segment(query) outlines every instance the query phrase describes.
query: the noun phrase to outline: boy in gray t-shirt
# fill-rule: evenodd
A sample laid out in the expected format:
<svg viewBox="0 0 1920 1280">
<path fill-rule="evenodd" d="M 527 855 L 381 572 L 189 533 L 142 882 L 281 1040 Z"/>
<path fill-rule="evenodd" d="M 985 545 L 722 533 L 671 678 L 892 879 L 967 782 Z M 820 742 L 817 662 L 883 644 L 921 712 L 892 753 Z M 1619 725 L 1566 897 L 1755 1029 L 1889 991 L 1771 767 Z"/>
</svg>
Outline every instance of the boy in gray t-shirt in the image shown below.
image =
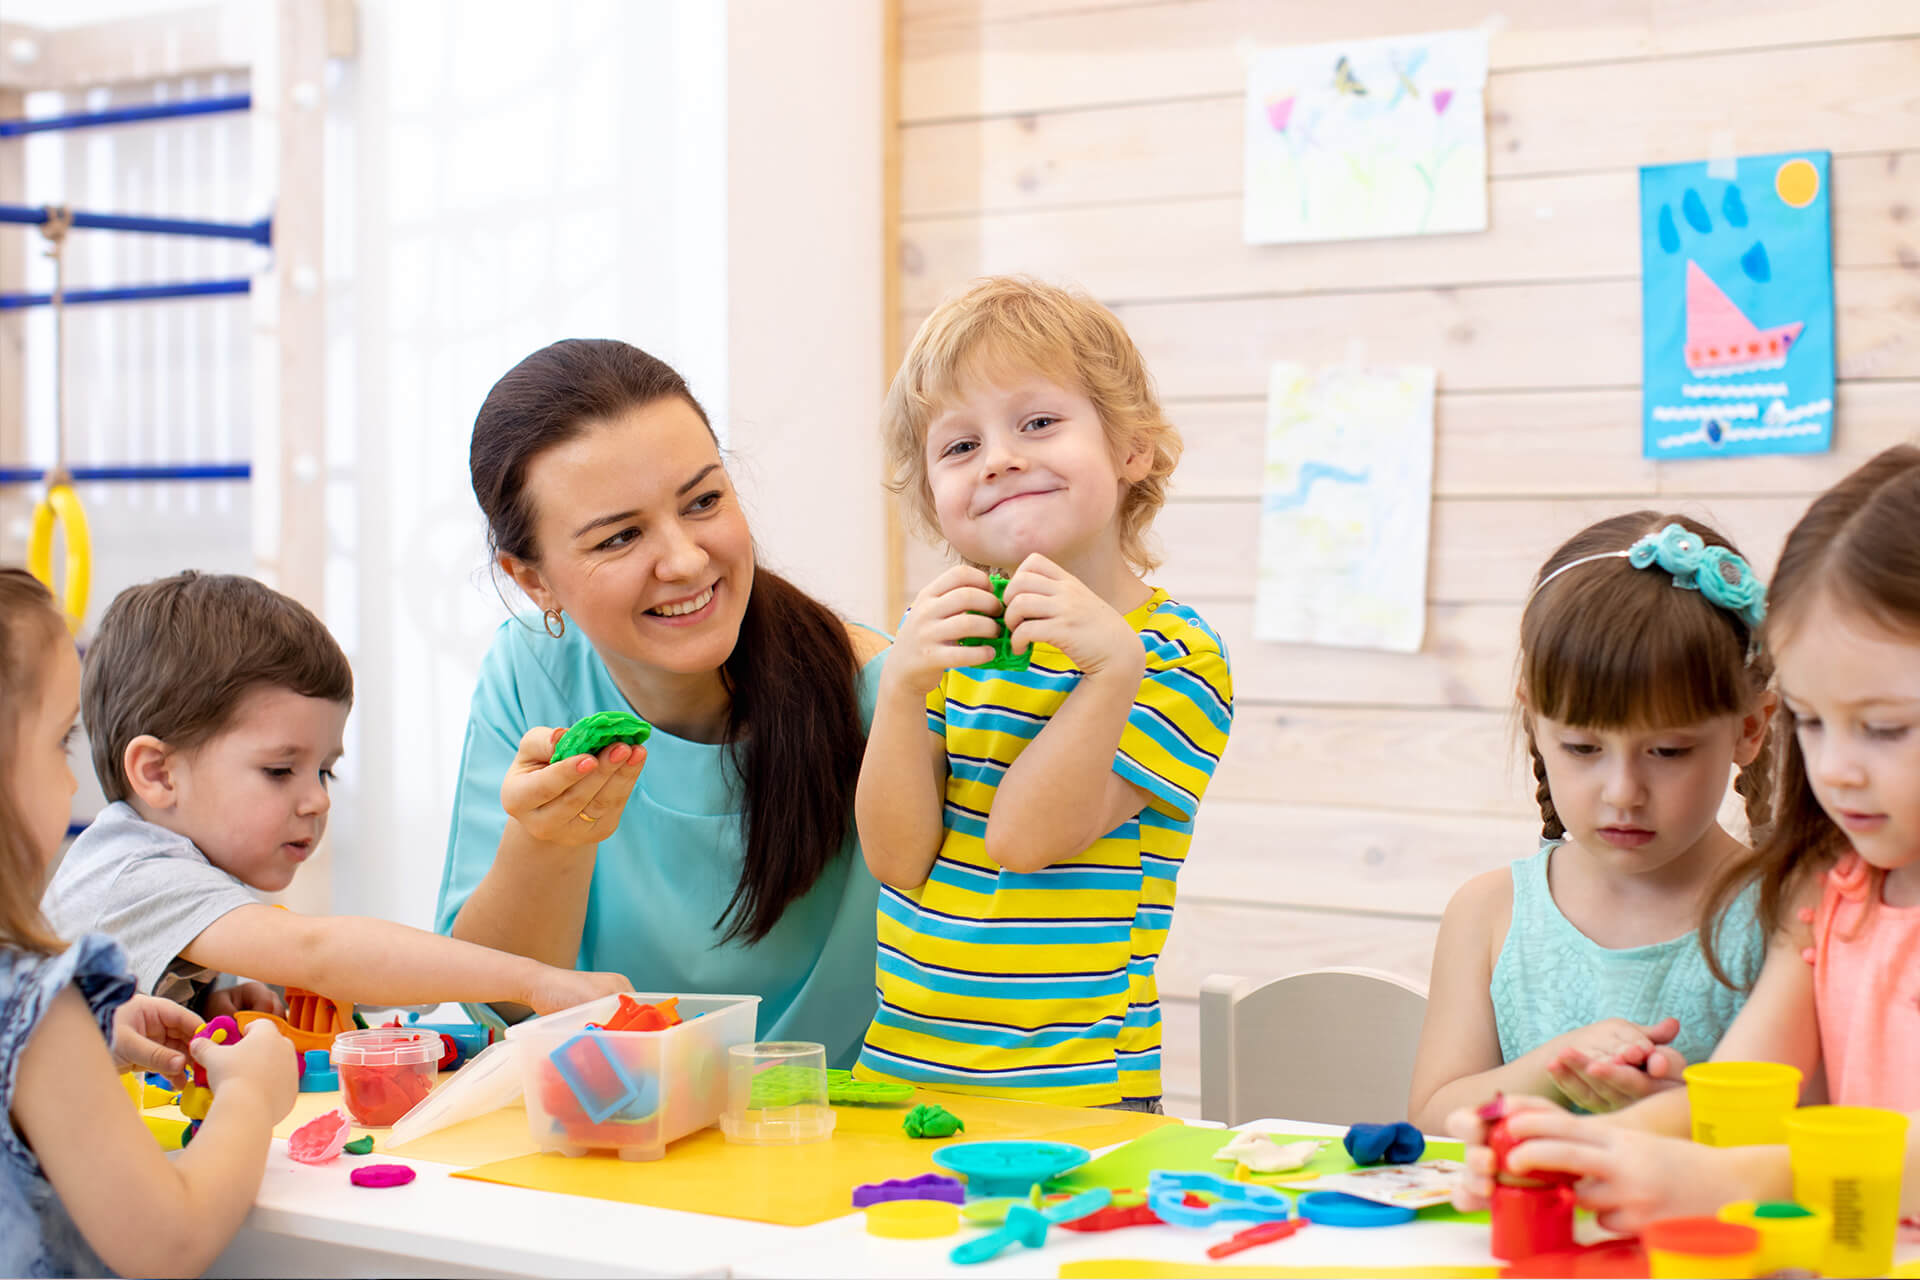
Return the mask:
<svg viewBox="0 0 1920 1280">
<path fill-rule="evenodd" d="M 213 865 L 188 838 L 143 820 L 127 802 L 110 804 L 70 847 L 44 897 L 43 911 L 54 930 L 67 938 L 98 930 L 117 939 L 132 964 L 139 990 L 193 1007 L 207 1017 L 240 1009 L 278 1010 L 278 1001 L 255 984 L 217 995 L 210 1006 L 200 1002 L 219 974 L 181 958 L 181 953 L 209 926 L 235 908 L 259 905 L 261 899 L 234 876 Z"/>
<path fill-rule="evenodd" d="M 386 1006 L 447 1001 L 512 1002 L 551 1012 L 632 987 L 623 975 L 582 973 L 374 918 L 305 916 L 271 906 L 256 896 L 285 889 L 325 834 L 331 782 L 352 700 L 352 674 L 344 654 L 318 618 L 300 604 L 250 578 L 187 573 L 124 590 L 109 606 L 85 660 L 80 700 L 97 774 L 110 805 L 72 846 L 43 898 L 43 910 L 57 931 L 69 938 L 94 930 L 115 936 L 129 952 L 142 990 L 199 1002 L 201 1014 L 279 1007 L 278 998 L 257 984 L 207 995 L 203 989 L 222 974 L 242 974 L 280 987 L 298 987 L 338 1001 Z"/>
</svg>

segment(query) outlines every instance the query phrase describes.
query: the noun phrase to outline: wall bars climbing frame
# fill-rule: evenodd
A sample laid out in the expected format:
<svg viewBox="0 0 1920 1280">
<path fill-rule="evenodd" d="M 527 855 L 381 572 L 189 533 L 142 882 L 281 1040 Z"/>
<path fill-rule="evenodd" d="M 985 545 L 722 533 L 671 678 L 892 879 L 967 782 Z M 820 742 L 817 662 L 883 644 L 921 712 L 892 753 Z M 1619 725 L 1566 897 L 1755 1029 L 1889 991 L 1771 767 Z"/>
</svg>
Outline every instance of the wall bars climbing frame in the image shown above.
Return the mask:
<svg viewBox="0 0 1920 1280">
<path fill-rule="evenodd" d="M 75 465 L 80 483 L 249 480 L 254 573 L 322 612 L 325 547 L 325 285 L 323 234 L 325 75 L 327 58 L 352 56 L 354 32 L 353 0 L 226 0 L 205 6 L 92 25 L 45 30 L 0 20 L 0 121 L 16 122 L 0 135 L 0 209 L 68 201 L 67 192 L 27 191 L 23 134 L 60 130 L 166 129 L 169 118 L 247 110 L 253 217 L 271 217 L 269 264 L 249 279 L 179 282 L 127 280 L 124 288 L 71 288 L 70 302 L 141 303 L 141 298 L 247 293 L 247 460 L 178 458 L 179 466 Z M 26 420 L 28 383 L 54 375 L 51 353 L 27 348 L 29 297 L 14 297 L 18 305 L 0 308 L 0 464 L 8 469 L 0 509 L 10 521 L 25 511 L 32 491 L 18 484 L 50 460 L 27 457 Z M 27 118 L 26 96 L 43 89 L 68 94 L 220 73 L 244 74 L 247 93 L 208 96 L 191 105 L 117 102 L 105 109 L 72 108 Z M 144 208 L 97 210 L 93 226 L 78 218 L 68 240 L 120 231 L 167 232 Z M 0 229 L 0 295 L 26 294 L 25 261 L 15 237 L 39 237 L 29 224 Z M 265 227 L 238 224 L 232 237 L 264 241 Z M 173 234 L 221 235 L 211 221 Z M 25 214 L 0 221 L 30 223 Z"/>
</svg>

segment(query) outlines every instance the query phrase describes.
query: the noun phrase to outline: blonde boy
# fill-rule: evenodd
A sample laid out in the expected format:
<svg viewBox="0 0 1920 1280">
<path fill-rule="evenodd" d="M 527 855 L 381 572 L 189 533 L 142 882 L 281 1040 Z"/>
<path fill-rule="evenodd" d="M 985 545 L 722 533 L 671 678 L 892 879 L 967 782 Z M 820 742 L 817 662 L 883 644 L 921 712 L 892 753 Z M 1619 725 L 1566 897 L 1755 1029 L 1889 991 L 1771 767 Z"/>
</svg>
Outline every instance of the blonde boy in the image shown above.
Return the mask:
<svg viewBox="0 0 1920 1280">
<path fill-rule="evenodd" d="M 1025 279 L 987 278 L 943 305 L 925 322 L 888 393 L 883 422 L 894 487 L 918 522 L 935 530 L 965 561 L 940 574 L 915 598 L 885 664 L 855 808 L 866 860 L 880 882 L 878 1009 L 857 1066 L 860 1076 L 1067 1104 L 1160 1109 L 1160 1014 L 1154 975 L 1196 809 L 1228 736 L 1233 700 L 1225 650 L 1203 619 L 1139 577 L 1157 564 L 1144 542 L 1181 448 L 1177 432 L 1164 420 L 1140 356 L 1115 316 L 1087 297 Z M 959 641 L 994 636 L 1003 620 L 1027 671 L 976 670 L 994 651 Z M 988 568 L 1008 574 L 1003 606 L 990 589 Z"/>
</svg>

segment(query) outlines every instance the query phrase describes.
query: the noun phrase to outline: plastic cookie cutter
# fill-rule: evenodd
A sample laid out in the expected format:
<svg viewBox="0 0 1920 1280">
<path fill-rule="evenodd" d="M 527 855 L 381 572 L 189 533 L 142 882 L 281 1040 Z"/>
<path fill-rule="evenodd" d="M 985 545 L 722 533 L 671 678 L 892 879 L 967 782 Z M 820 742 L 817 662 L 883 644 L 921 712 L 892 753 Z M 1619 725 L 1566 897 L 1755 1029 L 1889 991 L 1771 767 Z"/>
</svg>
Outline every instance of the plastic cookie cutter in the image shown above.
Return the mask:
<svg viewBox="0 0 1920 1280">
<path fill-rule="evenodd" d="M 549 762 L 556 762 L 581 754 L 595 754 L 617 741 L 642 746 L 652 734 L 652 726 L 643 719 L 625 712 L 609 711 L 591 714 L 572 725 L 555 744 Z"/>
<path fill-rule="evenodd" d="M 1087 1162 L 1091 1154 L 1086 1148 L 1060 1142 L 1015 1141 L 991 1141 L 954 1144 L 932 1151 L 933 1162 L 966 1178 L 968 1192 L 974 1196 L 1001 1196 L 1026 1197 L 1034 1185 L 1045 1182 Z M 1081 1212 L 1081 1217 L 1110 1202 L 1110 1197 Z"/>
<path fill-rule="evenodd" d="M 589 1119 L 596 1124 L 603 1123 L 637 1102 L 646 1110 L 648 1087 L 653 1082 L 636 1079 L 592 1032 L 573 1036 L 549 1055 L 551 1062 Z"/>
<path fill-rule="evenodd" d="M 1202 1228 L 1229 1221 L 1263 1222 L 1288 1219 L 1293 1216 L 1291 1201 L 1282 1193 L 1254 1184 L 1234 1181 L 1209 1173 L 1156 1170 L 1150 1174 L 1148 1202 L 1153 1212 L 1169 1225 Z M 1213 1197 L 1213 1202 L 1200 1209 L 1191 1208 L 1183 1201 L 1188 1192 L 1199 1193 Z"/>
<path fill-rule="evenodd" d="M 1162 1225 L 1162 1221 L 1146 1202 L 1144 1196 L 1134 1192 L 1130 1197 L 1116 1191 L 1114 1203 L 1084 1218 L 1060 1223 L 1064 1229 L 1080 1232 L 1104 1232 L 1136 1226 Z M 1190 1208 L 1206 1208 L 1209 1202 L 1189 1192 L 1182 1201 Z M 1130 1199 L 1132 1203 L 1122 1203 L 1123 1199 Z"/>
<path fill-rule="evenodd" d="M 851 1203 L 853 1208 L 864 1208 L 877 1203 L 908 1200 L 928 1200 L 945 1201 L 957 1205 L 965 1203 L 965 1192 L 959 1180 L 948 1176 L 929 1173 L 910 1178 L 889 1180 L 857 1186 L 852 1193 Z"/>
<path fill-rule="evenodd" d="M 1095 1188 L 1068 1199 L 1036 1209 L 1027 1205 L 1015 1204 L 1009 1208 L 1004 1226 L 993 1232 L 958 1245 L 949 1254 L 950 1261 L 961 1266 L 989 1261 L 1011 1245 L 1019 1244 L 1029 1248 L 1039 1248 L 1044 1244 L 1051 1226 L 1085 1218 L 1109 1206 L 1113 1196 L 1108 1188 Z"/>
</svg>

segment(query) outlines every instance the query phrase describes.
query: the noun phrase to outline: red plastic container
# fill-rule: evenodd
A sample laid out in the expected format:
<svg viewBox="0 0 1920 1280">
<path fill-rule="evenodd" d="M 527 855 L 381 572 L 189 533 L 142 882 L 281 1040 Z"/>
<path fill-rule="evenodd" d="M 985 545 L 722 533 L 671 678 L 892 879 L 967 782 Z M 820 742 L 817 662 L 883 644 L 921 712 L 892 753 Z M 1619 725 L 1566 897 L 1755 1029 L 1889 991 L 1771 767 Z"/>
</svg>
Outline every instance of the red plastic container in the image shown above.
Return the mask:
<svg viewBox="0 0 1920 1280">
<path fill-rule="evenodd" d="M 414 1030 L 381 1028 L 343 1033 L 336 1037 L 329 1058 L 339 1075 L 342 1098 L 348 1112 L 364 1127 L 390 1127 L 428 1095 L 434 1085 L 443 1047 L 438 1033 Z"/>
<path fill-rule="evenodd" d="M 1503 1260 L 1513 1260 L 1572 1249 L 1575 1196 L 1571 1186 L 1564 1184 L 1536 1187 L 1511 1186 L 1496 1183 L 1491 1204 L 1492 1253 Z"/>
</svg>

